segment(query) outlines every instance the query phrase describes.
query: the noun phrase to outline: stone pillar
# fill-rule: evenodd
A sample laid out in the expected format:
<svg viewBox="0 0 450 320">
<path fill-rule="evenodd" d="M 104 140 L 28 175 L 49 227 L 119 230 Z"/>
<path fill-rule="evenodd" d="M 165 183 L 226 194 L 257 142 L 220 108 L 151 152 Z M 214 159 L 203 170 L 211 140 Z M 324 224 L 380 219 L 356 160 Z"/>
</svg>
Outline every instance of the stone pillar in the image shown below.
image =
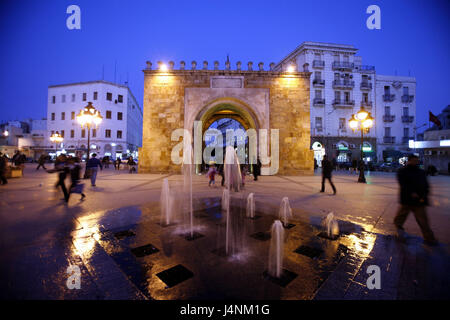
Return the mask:
<svg viewBox="0 0 450 320">
<path fill-rule="evenodd" d="M 174 68 L 174 62 L 173 61 L 169 61 L 168 66 L 169 64 L 169 70 L 173 70 Z"/>
<path fill-rule="evenodd" d="M 160 70 L 163 64 L 163 62 L 161 61 L 158 61 L 157 63 L 159 71 Z"/>
<path fill-rule="evenodd" d="M 180 61 L 180 70 L 185 70 L 185 61 Z"/>
<path fill-rule="evenodd" d="M 146 64 L 146 68 L 147 70 L 151 70 L 152 68 L 152 63 L 149 61 L 147 61 Z"/>
<path fill-rule="evenodd" d="M 208 61 L 203 61 L 203 70 L 208 70 Z"/>
<path fill-rule="evenodd" d="M 219 62 L 218 61 L 214 61 L 214 70 L 219 70 Z"/>
<path fill-rule="evenodd" d="M 192 61 L 191 64 L 192 70 L 196 70 L 197 62 L 196 61 Z"/>
<path fill-rule="evenodd" d="M 271 63 L 270 63 L 269 67 L 270 65 L 270 71 L 274 71 L 275 67 L 275 63 L 273 62 Z"/>
<path fill-rule="evenodd" d="M 225 63 L 225 68 L 226 70 L 230 70 L 230 63 L 231 62 L 227 61 Z"/>
<path fill-rule="evenodd" d="M 253 62 L 249 61 L 248 64 L 248 71 L 253 71 Z"/>
<path fill-rule="evenodd" d="M 261 61 L 259 64 L 258 62 L 259 71 L 264 71 L 263 67 L 264 65 L 263 61 L 262 63 Z"/>
<path fill-rule="evenodd" d="M 239 60 L 236 64 L 237 70 L 240 71 L 241 69 L 241 63 Z"/>
</svg>

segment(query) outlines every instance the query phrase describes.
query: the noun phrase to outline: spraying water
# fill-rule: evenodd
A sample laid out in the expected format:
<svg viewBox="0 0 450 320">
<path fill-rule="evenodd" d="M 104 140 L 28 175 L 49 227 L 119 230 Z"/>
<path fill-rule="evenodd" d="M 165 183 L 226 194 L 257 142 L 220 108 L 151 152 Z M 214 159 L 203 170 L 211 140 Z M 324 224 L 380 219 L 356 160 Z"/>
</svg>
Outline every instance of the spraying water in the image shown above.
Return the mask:
<svg viewBox="0 0 450 320">
<path fill-rule="evenodd" d="M 288 197 L 284 197 L 281 202 L 280 208 L 279 211 L 279 218 L 283 223 L 284 226 L 287 226 L 290 218 L 292 217 L 292 210 L 290 206 Z"/>
<path fill-rule="evenodd" d="M 193 152 L 192 147 L 189 143 L 184 145 L 183 160 L 183 166 L 184 188 L 184 193 L 187 198 L 185 204 L 185 216 L 188 215 L 190 234 L 191 237 L 193 237 L 194 230 L 193 215 L 193 204 L 192 179 L 194 167 L 193 160 Z"/>
<path fill-rule="evenodd" d="M 221 204 L 222 208 L 222 210 L 226 211 L 229 206 L 230 202 L 230 196 L 229 191 L 228 189 L 224 189 L 223 191 Z"/>
<path fill-rule="evenodd" d="M 240 168 L 239 161 L 235 149 L 231 146 L 227 146 L 225 154 L 225 163 L 224 168 L 225 182 L 226 188 L 231 191 L 231 189 L 238 193 L 241 189 L 242 178 Z"/>
<path fill-rule="evenodd" d="M 330 212 L 325 219 L 325 226 L 327 230 L 327 235 L 329 238 L 333 238 L 339 235 L 339 227 L 336 219 L 333 212 Z"/>
<path fill-rule="evenodd" d="M 172 221 L 173 212 L 173 207 L 172 202 L 170 198 L 170 192 L 169 183 L 167 178 L 166 177 L 163 181 L 161 196 L 160 200 L 161 208 L 161 224 L 169 225 Z"/>
<path fill-rule="evenodd" d="M 255 206 L 254 197 L 254 193 L 250 193 L 247 198 L 247 201 L 246 214 L 248 218 L 254 218 L 255 216 Z"/>
<path fill-rule="evenodd" d="M 275 220 L 271 228 L 271 239 L 269 252 L 269 256 L 268 273 L 273 277 L 280 278 L 282 274 L 283 263 L 284 243 L 284 229 L 282 224 L 280 220 Z"/>
</svg>

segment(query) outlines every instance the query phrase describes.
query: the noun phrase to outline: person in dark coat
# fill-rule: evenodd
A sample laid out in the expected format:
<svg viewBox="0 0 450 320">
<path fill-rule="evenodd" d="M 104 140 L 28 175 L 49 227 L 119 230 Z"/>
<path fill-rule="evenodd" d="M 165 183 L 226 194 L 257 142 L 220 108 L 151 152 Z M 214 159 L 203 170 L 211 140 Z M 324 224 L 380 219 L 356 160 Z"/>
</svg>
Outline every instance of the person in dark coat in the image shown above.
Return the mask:
<svg viewBox="0 0 450 320">
<path fill-rule="evenodd" d="M 323 158 L 322 163 L 322 185 L 320 193 L 321 192 L 325 192 L 325 181 L 327 178 L 333 190 L 333 194 L 336 194 L 336 189 L 333 183 L 331 178 L 332 178 L 333 165 L 332 164 L 328 159 L 329 158 L 325 155 Z"/>
<path fill-rule="evenodd" d="M 58 156 L 55 162 L 55 166 L 54 170 L 48 170 L 48 172 L 58 172 L 58 180 L 55 186 L 56 188 L 61 187 L 61 189 L 64 195 L 64 199 L 67 203 L 69 199 L 69 194 L 66 187 L 65 182 L 65 180 L 70 171 L 67 165 L 67 158 L 65 155 L 61 155 L 59 156 Z"/>
<path fill-rule="evenodd" d="M 221 163 L 218 167 L 218 174 L 221 178 L 221 185 L 223 188 L 224 184 L 224 165 L 222 164 Z"/>
<path fill-rule="evenodd" d="M 262 175 L 261 174 L 261 163 L 259 159 L 257 159 L 257 163 L 252 165 L 253 167 L 254 182 L 258 180 L 258 176 Z"/>
<path fill-rule="evenodd" d="M 69 162 L 71 185 L 69 189 L 69 198 L 71 193 L 80 193 L 81 195 L 81 199 L 82 201 L 86 197 L 83 191 L 84 184 L 80 184 L 81 166 L 79 162 L 79 159 L 75 157 L 70 159 Z"/>
<path fill-rule="evenodd" d="M 7 163 L 8 161 L 5 155 L 2 155 L 1 151 L 0 154 L 0 178 L 2 185 L 6 185 L 8 183 L 6 177 Z"/>
<path fill-rule="evenodd" d="M 424 237 L 424 243 L 428 245 L 436 245 L 437 243 L 429 224 L 426 212 L 426 206 L 428 206 L 429 185 L 425 171 L 418 167 L 419 160 L 417 156 L 412 155 L 408 157 L 407 165 L 398 170 L 397 177 L 400 187 L 400 206 L 394 219 L 394 223 L 397 229 L 397 234 L 399 239 L 403 240 L 404 234 L 403 224 L 404 224 L 410 212 L 412 211 Z"/>
<path fill-rule="evenodd" d="M 100 171 L 101 169 L 102 171 L 103 167 L 100 160 L 96 158 L 97 154 L 95 153 L 93 153 L 91 158 L 87 161 L 86 167 L 90 172 L 91 185 L 95 187 L 96 185 L 96 180 L 98 169 L 98 167 L 100 167 Z"/>
<path fill-rule="evenodd" d="M 46 169 L 45 164 L 46 158 L 47 157 L 43 154 L 39 157 L 38 161 L 38 165 L 36 169 L 36 171 L 37 169 L 38 171 L 41 166 L 45 171 Z"/>
</svg>

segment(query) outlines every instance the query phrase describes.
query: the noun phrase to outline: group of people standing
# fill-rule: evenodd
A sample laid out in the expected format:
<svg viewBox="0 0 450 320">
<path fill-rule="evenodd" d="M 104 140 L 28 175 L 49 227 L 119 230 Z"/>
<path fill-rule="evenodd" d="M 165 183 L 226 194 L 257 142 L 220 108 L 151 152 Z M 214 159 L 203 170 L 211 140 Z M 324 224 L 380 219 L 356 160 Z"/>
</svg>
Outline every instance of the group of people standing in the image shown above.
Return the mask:
<svg viewBox="0 0 450 320">
<path fill-rule="evenodd" d="M 211 165 L 210 165 L 206 175 L 209 179 L 209 186 L 215 186 L 215 175 L 218 174 L 221 178 L 221 186 L 224 186 L 225 181 L 224 166 L 225 165 L 221 164 L 217 167 L 213 164 Z M 257 181 L 259 176 L 261 175 L 261 163 L 258 159 L 256 164 L 251 164 L 253 173 L 254 181 Z M 242 186 L 245 186 L 245 177 L 247 173 L 248 169 L 248 166 L 240 163 L 241 181 Z"/>
</svg>

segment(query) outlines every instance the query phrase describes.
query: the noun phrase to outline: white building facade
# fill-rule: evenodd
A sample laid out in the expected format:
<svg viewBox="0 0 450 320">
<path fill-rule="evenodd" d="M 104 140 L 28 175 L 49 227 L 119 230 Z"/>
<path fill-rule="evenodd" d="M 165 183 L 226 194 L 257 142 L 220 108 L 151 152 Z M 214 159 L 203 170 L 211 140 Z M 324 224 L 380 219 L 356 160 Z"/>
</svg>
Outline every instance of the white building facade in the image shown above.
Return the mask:
<svg viewBox="0 0 450 320">
<path fill-rule="evenodd" d="M 47 124 L 47 140 L 57 130 L 65 139 L 60 147 L 69 154 L 80 156 L 86 154 L 88 135 L 87 128 L 82 128 L 75 117 L 90 101 L 100 113 L 103 119 L 98 128 L 92 127 L 90 136 L 91 154 L 96 153 L 99 157 L 108 156 L 113 159 L 130 155 L 137 158 L 138 148 L 142 146 L 143 113 L 131 90 L 126 86 L 104 81 L 90 81 L 77 83 L 49 86 L 48 91 Z"/>
<path fill-rule="evenodd" d="M 382 151 L 387 148 L 400 146 L 391 144 L 385 146 L 383 118 L 384 106 L 378 99 L 379 91 L 375 67 L 362 64 L 362 57 L 356 55 L 357 49 L 351 45 L 345 45 L 315 42 L 304 42 L 274 67 L 278 70 L 288 70 L 290 66 L 295 66 L 301 70 L 311 72 L 310 96 L 311 110 L 311 145 L 319 165 L 324 153 L 340 162 L 349 162 L 360 159 L 360 154 L 362 148 L 365 161 L 383 161 Z M 364 137 L 364 143 L 361 147 L 361 133 L 352 131 L 348 126 L 348 122 L 352 115 L 362 108 L 370 112 L 375 121 L 374 126 Z M 410 114 L 415 115 L 415 103 L 409 102 Z M 410 86 L 408 81 L 409 94 L 415 95 L 415 86 Z M 400 145 L 408 147 L 408 143 Z M 381 152 L 377 149 L 381 145 Z M 400 144 L 404 139 L 399 139 Z"/>
</svg>

